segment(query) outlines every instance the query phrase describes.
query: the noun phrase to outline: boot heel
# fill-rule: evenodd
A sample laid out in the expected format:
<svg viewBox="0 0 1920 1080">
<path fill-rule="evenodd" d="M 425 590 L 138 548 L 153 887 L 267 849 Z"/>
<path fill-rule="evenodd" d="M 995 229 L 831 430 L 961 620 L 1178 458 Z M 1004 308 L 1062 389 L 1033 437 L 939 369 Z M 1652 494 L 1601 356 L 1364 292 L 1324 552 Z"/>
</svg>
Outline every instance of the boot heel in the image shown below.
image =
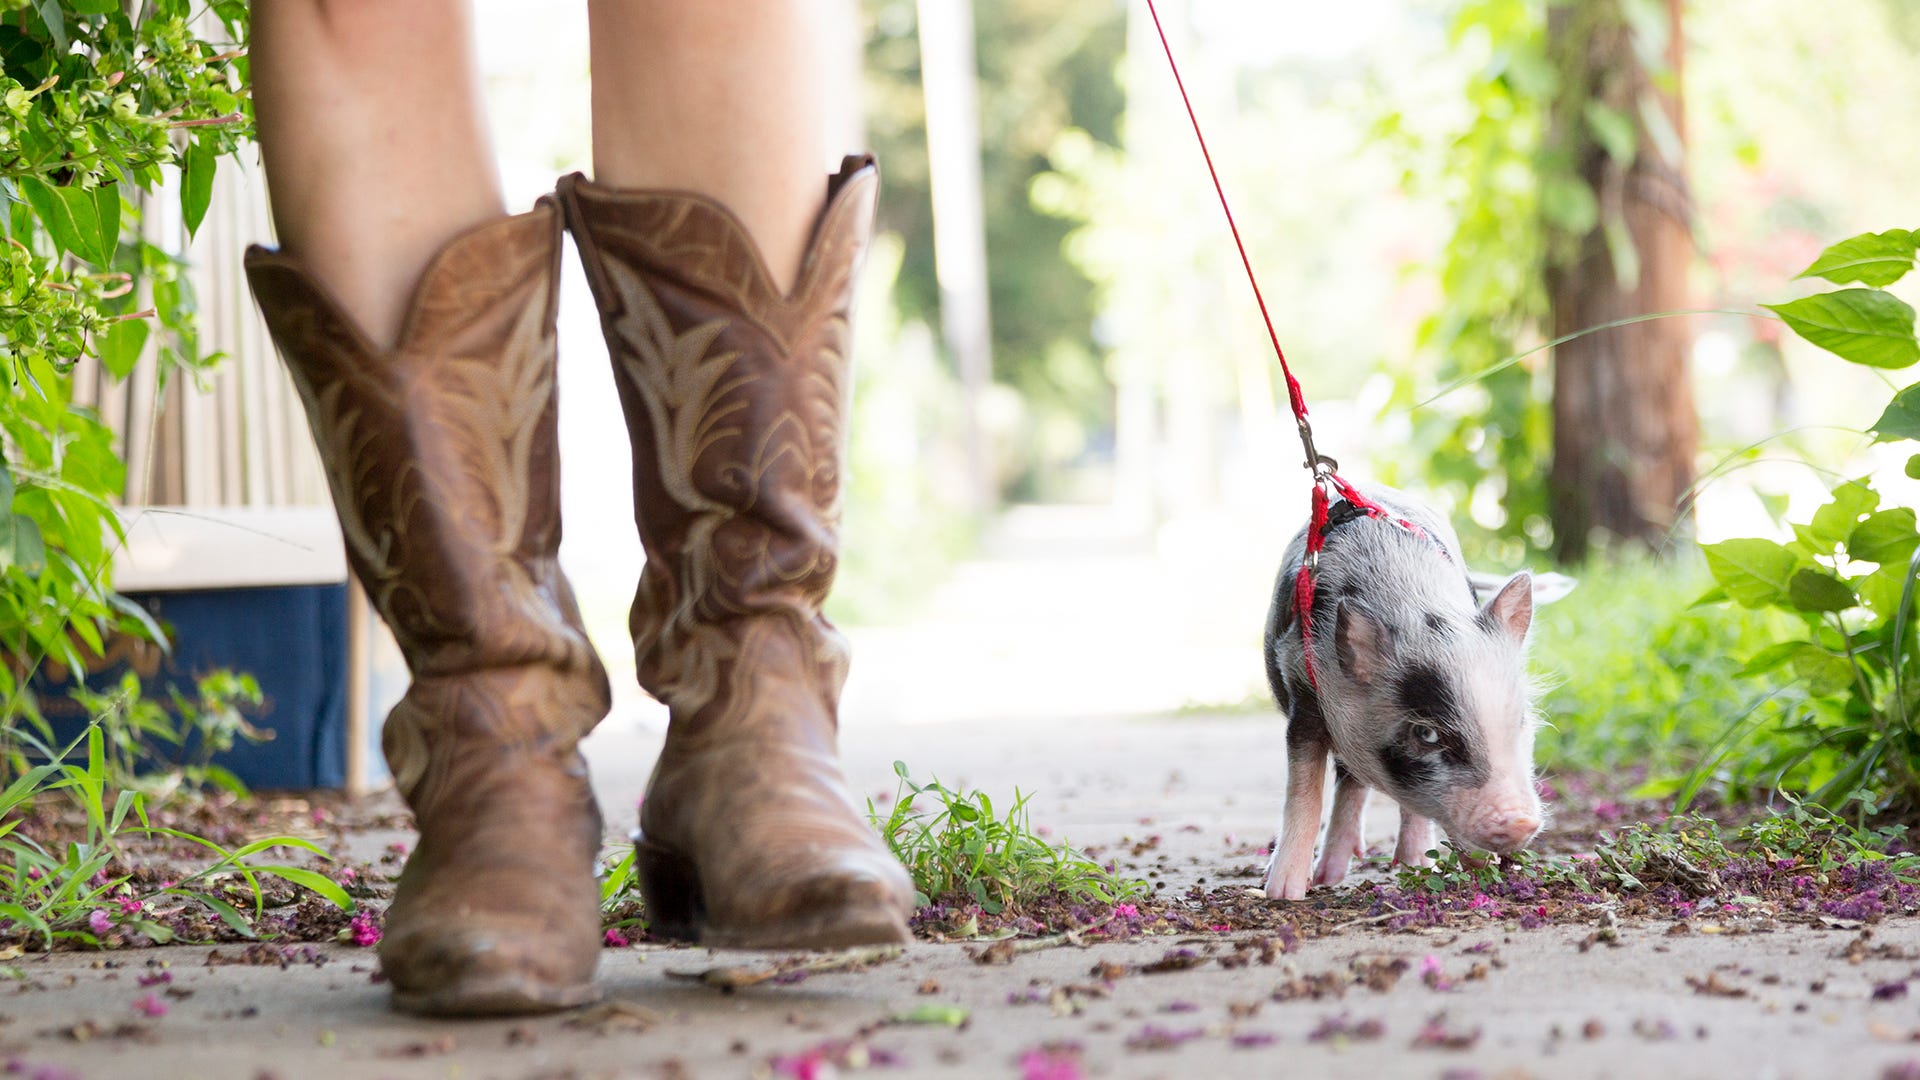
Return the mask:
<svg viewBox="0 0 1920 1080">
<path fill-rule="evenodd" d="M 656 936 L 677 941 L 698 941 L 706 915 L 706 908 L 697 872 L 690 861 L 642 838 L 635 842 L 635 868 L 644 904 L 649 931 Z"/>
</svg>

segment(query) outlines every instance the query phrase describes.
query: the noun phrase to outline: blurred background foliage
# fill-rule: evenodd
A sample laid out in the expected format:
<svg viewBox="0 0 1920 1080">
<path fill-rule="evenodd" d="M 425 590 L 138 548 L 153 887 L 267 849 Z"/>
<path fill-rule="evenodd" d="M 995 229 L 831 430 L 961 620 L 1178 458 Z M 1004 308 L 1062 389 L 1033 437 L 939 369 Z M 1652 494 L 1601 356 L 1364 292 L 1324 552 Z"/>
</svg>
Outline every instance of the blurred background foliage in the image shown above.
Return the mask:
<svg viewBox="0 0 1920 1080">
<path fill-rule="evenodd" d="M 1165 7 L 1286 342 L 1318 402 L 1350 399 L 1379 424 L 1360 452 L 1386 481 L 1427 487 L 1464 514 L 1475 548 L 1506 564 L 1554 544 L 1543 474 L 1552 449 L 1550 351 L 1548 279 L 1589 231 L 1621 228 L 1575 167 L 1588 145 L 1605 142 L 1630 159 L 1643 119 L 1580 98 L 1548 26 L 1554 11 L 1609 12 L 1649 40 L 1656 85 L 1684 98 L 1691 225 L 1698 254 L 1685 307 L 1739 307 L 1792 274 L 1820 244 L 1896 216 L 1917 155 L 1909 140 L 1890 138 L 1878 102 L 1920 91 L 1913 8 L 1898 0 L 1853 0 L 1816 13 L 1783 0 L 1685 4 L 1685 65 L 1679 77 L 1658 64 L 1666 0 L 1571 5 L 1540 0 L 1422 0 L 1341 11 L 1197 0 Z M 1101 489 L 1070 478 L 1076 466 L 1114 464 L 1121 385 L 1135 368 L 1156 385 L 1155 436 L 1216 470 L 1238 447 L 1291 457 L 1261 430 L 1280 401 L 1259 331 L 1161 57 L 1129 47 L 1143 3 L 986 0 L 973 4 L 995 374 L 1019 420 L 1000 419 L 1003 492 L 1017 499 Z M 888 171 L 880 224 L 905 240 L 894 303 L 904 320 L 939 325 L 915 2 L 864 0 L 866 125 Z M 1703 315 L 1691 323 L 1718 368 L 1737 365 L 1757 385 L 1789 378 L 1773 327 Z M 1706 442 L 1727 448 L 1766 423 L 1704 401 Z M 1801 403 L 1777 385 L 1761 398 L 1798 417 L 1817 416 L 1834 398 Z M 1185 476 L 1156 483 L 1158 507 L 1216 480 Z M 1212 434 L 1204 453 L 1180 448 L 1182 422 Z M 1478 381 L 1431 402 L 1435 390 L 1478 375 Z"/>
<path fill-rule="evenodd" d="M 1792 280 L 1826 244 L 1860 232 L 1910 226 L 1920 147 L 1906 132 L 1920 89 L 1920 9 L 1907 0 L 1353 0 L 1337 6 L 1264 0 L 1169 0 L 1160 6 L 1285 345 L 1311 397 L 1320 441 L 1348 473 L 1413 489 L 1454 517 L 1476 563 L 1500 571 L 1593 549 L 1575 596 L 1542 614 L 1539 662 L 1557 680 L 1542 754 L 1559 768 L 1642 762 L 1671 777 L 1695 772 L 1727 723 L 1780 686 L 1739 663 L 1795 624 L 1781 612 L 1690 607 L 1709 582 L 1692 542 L 1793 534 L 1840 477 L 1871 475 L 1883 508 L 1920 504 L 1904 455 L 1862 436 L 1888 377 L 1825 357 L 1756 307 L 1813 290 Z M 1254 646 L 1280 550 L 1303 518 L 1306 486 L 1268 343 L 1141 0 L 976 0 L 970 12 L 992 370 L 983 393 L 969 390 L 943 324 L 923 60 L 954 42 L 921 36 L 922 16 L 948 0 L 845 0 L 862 67 L 858 127 L 884 163 L 879 235 L 862 284 L 844 570 L 831 612 L 863 639 L 850 700 L 908 701 L 938 716 L 1129 712 L 1264 707 Z M 15 376 L 6 464 L 12 522 L 32 519 L 46 557 L 0 567 L 34 610 L 0 622 L 17 664 L 92 645 L 51 611 L 139 632 L 98 575 L 117 468 L 98 419 L 68 406 L 55 376 L 76 352 L 160 351 L 182 375 L 206 366 L 169 255 L 42 229 L 26 186 L 129 195 L 157 168 L 252 151 L 240 121 L 179 130 L 166 124 L 244 114 L 245 57 L 184 32 L 185 4 L 155 3 L 142 40 L 111 0 L 0 1 L 12 148 L 0 146 L 14 288 L 37 307 L 0 342 Z M 1635 169 L 1672 160 L 1681 186 L 1664 210 L 1686 229 L 1671 307 L 1714 310 L 1671 323 L 1694 426 L 1659 465 L 1681 488 L 1565 541 L 1549 479 L 1569 428 L 1551 410 L 1569 301 L 1605 295 L 1633 313 L 1656 260 L 1634 216 Z M 584 29 L 577 12 L 533 21 L 507 0 L 480 0 L 482 49 L 510 190 L 530 197 L 587 160 Z M 564 375 L 570 564 L 602 650 L 618 664 L 636 545 L 609 493 L 625 489 L 619 419 L 571 366 Z M 107 85 L 115 65 L 20 44 L 40 10 L 55 10 L 104 58 L 142 49 L 170 58 L 133 83 Z M 1760 724 L 1745 757 L 1719 759 L 1716 784 L 1759 791 L 1772 749 Z M 1602 479 L 1632 481 L 1656 471 L 1645 448 L 1624 436 Z M 593 345 L 594 329 L 563 310 L 564 367 Z M 988 499 L 977 497 L 973 433 L 985 440 Z M 40 441 L 27 422 L 43 412 L 71 435 Z M 131 132 L 136 160 L 91 151 Z M 123 320 L 150 293 L 155 318 Z M 213 6 L 238 31 L 239 4 Z M 80 128 L 46 119 L 81 108 Z M 57 62 L 68 78 L 35 91 Z"/>
<path fill-rule="evenodd" d="M 980 177 L 991 272 L 988 284 L 997 380 L 1014 393 L 1024 423 L 1000 425 L 1002 433 L 1017 436 L 1016 427 L 1067 432 L 1066 452 L 1042 439 L 1014 447 L 1008 487 L 1015 495 L 1043 491 L 1049 469 L 1113 423 L 1112 394 L 1092 332 L 1100 301 L 1094 280 L 1068 260 L 1064 243 L 1078 222 L 1049 212 L 1030 194 L 1057 142 L 1069 135 L 1116 149 L 1125 101 L 1115 74 L 1125 43 L 1126 5 L 1112 0 L 1066 5 L 1048 0 L 985 0 L 973 5 L 979 77 Z M 915 0 L 867 0 L 863 5 L 866 59 L 863 88 L 868 137 L 885 168 L 878 227 L 901 236 L 905 255 L 892 297 L 903 318 L 940 324 L 921 57 Z"/>
<path fill-rule="evenodd" d="M 1814 8 L 1786 0 L 1414 0 L 1341 6 L 1191 0 L 1160 5 L 1285 344 L 1314 405 L 1318 433 L 1348 471 L 1419 491 L 1455 517 L 1474 562 L 1501 570 L 1592 550 L 1575 597 L 1542 613 L 1538 660 L 1551 683 L 1541 756 L 1553 768 L 1645 766 L 1651 789 L 1762 792 L 1795 760 L 1807 785 L 1830 779 L 1838 765 L 1802 755 L 1816 708 L 1802 686 L 1755 676 L 1745 662 L 1794 625 L 1780 613 L 1691 605 L 1712 583 L 1692 541 L 1790 533 L 1842 474 L 1876 473 L 1888 505 L 1917 501 L 1899 457 L 1865 439 L 1861 401 L 1885 399 L 1885 376 L 1833 361 L 1755 307 L 1810 291 L 1791 281 L 1825 245 L 1859 232 L 1912 225 L 1910 187 L 1920 156 L 1888 103 L 1920 100 L 1920 10 L 1902 0 L 1855 0 Z M 1248 597 L 1241 605 L 1175 606 L 1174 620 L 1256 624 L 1272 559 L 1299 521 L 1305 490 L 1270 351 L 1141 1 L 984 0 L 973 5 L 996 392 L 980 406 L 994 441 L 997 491 L 1013 504 L 1100 504 L 1148 538 L 1166 575 L 1196 551 Z M 867 130 L 888 169 L 880 226 L 901 236 L 891 331 L 950 366 L 941 338 L 916 2 L 863 0 Z M 1587 421 L 1606 430 L 1586 449 L 1555 441 L 1555 364 L 1587 345 L 1604 372 L 1664 348 L 1681 383 L 1643 381 L 1636 407 Z M 1558 530 L 1549 468 L 1576 453 L 1597 455 L 1590 486 L 1618 485 L 1633 513 Z M 1556 335 L 1589 327 L 1596 293 L 1627 315 L 1694 309 L 1649 331 L 1545 348 Z M 1666 409 L 1674 434 L 1634 443 L 1634 415 Z M 1682 237 L 1663 254 L 1649 217 L 1665 213 Z M 957 485 L 958 450 L 931 480 L 937 490 Z M 877 572 L 883 557 L 853 556 L 849 578 Z M 944 528 L 983 535 L 964 512 Z M 1196 690 L 1190 706 L 1229 704 Z M 1720 742 L 1737 719 L 1743 743 Z"/>
</svg>

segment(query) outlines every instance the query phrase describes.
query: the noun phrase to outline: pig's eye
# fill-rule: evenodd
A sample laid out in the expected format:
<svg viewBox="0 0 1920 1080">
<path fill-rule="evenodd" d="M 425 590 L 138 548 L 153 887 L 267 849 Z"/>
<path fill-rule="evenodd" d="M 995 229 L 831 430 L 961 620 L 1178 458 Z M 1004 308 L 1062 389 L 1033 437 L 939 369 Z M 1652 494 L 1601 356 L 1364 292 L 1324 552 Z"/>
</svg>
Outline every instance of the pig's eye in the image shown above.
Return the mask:
<svg viewBox="0 0 1920 1080">
<path fill-rule="evenodd" d="M 1440 743 L 1440 735 L 1436 728 L 1423 724 L 1413 726 L 1413 732 L 1417 740 L 1424 746 L 1433 747 Z"/>
</svg>

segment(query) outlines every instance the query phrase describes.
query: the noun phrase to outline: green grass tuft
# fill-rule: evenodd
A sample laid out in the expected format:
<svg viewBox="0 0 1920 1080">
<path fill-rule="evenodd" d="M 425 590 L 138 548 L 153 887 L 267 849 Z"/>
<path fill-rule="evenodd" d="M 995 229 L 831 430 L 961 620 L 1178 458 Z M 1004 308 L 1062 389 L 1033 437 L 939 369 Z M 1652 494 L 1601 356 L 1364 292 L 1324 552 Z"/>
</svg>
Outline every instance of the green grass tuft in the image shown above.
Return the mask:
<svg viewBox="0 0 1920 1080">
<path fill-rule="evenodd" d="M 1065 899 L 1093 903 L 1113 903 L 1145 895 L 1145 883 L 1124 878 L 1063 843 L 1055 845 L 1031 829 L 1027 806 L 1029 797 L 1016 790 L 1013 803 L 1001 816 L 986 793 L 955 791 L 934 779 L 922 784 L 913 780 L 904 762 L 894 763 L 901 785 L 890 812 L 882 814 L 869 803 L 869 814 L 894 853 L 911 874 L 920 907 L 938 903 L 976 904 L 990 915 L 1017 910 L 1040 901 Z"/>
</svg>

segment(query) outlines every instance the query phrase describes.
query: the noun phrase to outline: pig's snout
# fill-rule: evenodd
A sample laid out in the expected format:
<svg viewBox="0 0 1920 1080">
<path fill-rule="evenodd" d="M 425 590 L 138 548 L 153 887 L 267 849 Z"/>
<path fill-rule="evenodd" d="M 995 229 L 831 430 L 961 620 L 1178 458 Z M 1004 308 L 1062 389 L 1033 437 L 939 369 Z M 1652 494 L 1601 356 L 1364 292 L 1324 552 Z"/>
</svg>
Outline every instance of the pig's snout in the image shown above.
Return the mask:
<svg viewBox="0 0 1920 1080">
<path fill-rule="evenodd" d="M 1507 802 L 1492 802 L 1476 808 L 1466 815 L 1464 839 L 1474 846 L 1499 854 L 1507 854 L 1525 847 L 1541 829 L 1543 823 L 1537 803 Z"/>
</svg>

